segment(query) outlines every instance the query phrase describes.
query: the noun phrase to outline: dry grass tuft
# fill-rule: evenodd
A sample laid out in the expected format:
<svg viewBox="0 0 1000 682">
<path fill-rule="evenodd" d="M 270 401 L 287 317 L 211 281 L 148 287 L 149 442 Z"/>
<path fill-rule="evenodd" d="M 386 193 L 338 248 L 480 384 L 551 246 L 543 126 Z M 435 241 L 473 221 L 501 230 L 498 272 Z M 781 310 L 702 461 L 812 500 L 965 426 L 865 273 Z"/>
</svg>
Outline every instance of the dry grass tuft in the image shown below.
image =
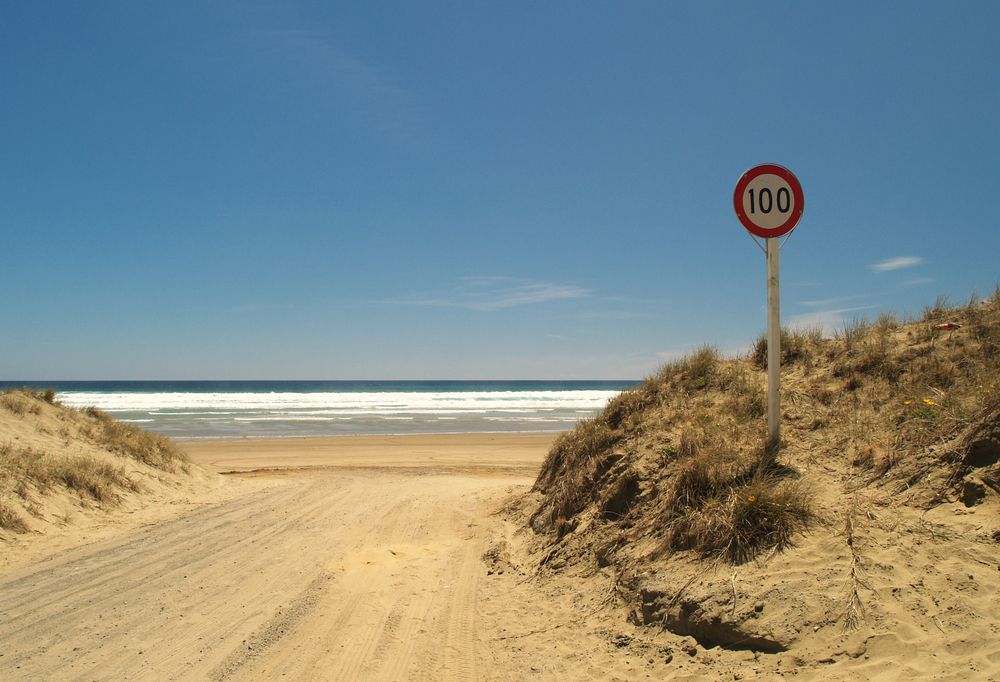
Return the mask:
<svg viewBox="0 0 1000 682">
<path fill-rule="evenodd" d="M 31 491 L 46 493 L 57 487 L 62 487 L 79 495 L 81 499 L 94 501 L 103 504 L 116 504 L 121 501 L 120 490 L 139 491 L 139 485 L 129 478 L 124 468 L 86 456 L 60 457 L 26 448 L 5 444 L 0 446 L 0 493 L 14 494 L 21 499 L 27 509 L 31 509 Z M 22 533 L 27 531 L 27 526 L 23 518 L 0 497 L 0 527 Z"/>
<path fill-rule="evenodd" d="M 120 501 L 119 490 L 138 491 L 138 485 L 128 477 L 123 467 L 109 464 L 88 456 L 58 457 L 29 448 L 19 447 L 9 444 L 0 445 L 0 490 L 11 490 L 23 499 L 27 499 L 29 486 L 43 492 L 59 485 L 97 502 L 116 503 Z"/>
<path fill-rule="evenodd" d="M 856 630 L 866 618 L 865 607 L 860 595 L 861 588 L 871 590 L 857 545 L 855 526 L 856 502 L 853 501 L 845 517 L 844 533 L 851 556 L 850 568 L 847 583 L 847 595 L 843 618 L 844 623 L 843 627 L 844 631 Z"/>
<path fill-rule="evenodd" d="M 701 390 L 710 386 L 719 369 L 720 357 L 716 348 L 709 346 L 703 346 L 686 359 L 683 369 L 683 375 L 682 386 L 689 390 Z"/>
<path fill-rule="evenodd" d="M 115 420 L 108 414 L 94 407 L 86 407 L 81 412 L 89 418 L 87 434 L 95 443 L 117 454 L 129 457 L 159 469 L 172 472 L 180 470 L 187 471 L 189 459 L 173 442 L 164 437 Z"/>
<path fill-rule="evenodd" d="M 49 467 L 50 474 L 53 479 L 67 488 L 99 502 L 116 503 L 120 501 L 119 489 L 137 491 L 139 486 L 128 477 L 123 467 L 116 466 L 87 457 L 77 457 L 54 464 Z"/>
<path fill-rule="evenodd" d="M 50 388 L 38 390 L 26 388 L 6 389 L 0 392 L 0 407 L 19 417 L 23 417 L 27 415 L 41 415 L 43 404 L 57 405 L 55 390 Z"/>
<path fill-rule="evenodd" d="M 781 364 L 785 366 L 800 362 L 811 362 L 817 350 L 823 343 L 822 328 L 814 327 L 793 330 L 782 326 L 780 337 Z M 750 352 L 750 356 L 754 364 L 761 369 L 767 369 L 768 340 L 766 333 L 762 333 L 756 340 Z"/>
<path fill-rule="evenodd" d="M 766 412 L 766 386 L 759 375 L 752 372 L 744 363 L 734 363 L 728 365 L 721 370 L 719 376 L 719 386 L 725 396 L 725 409 L 740 422 L 748 422 L 762 417 Z"/>
<path fill-rule="evenodd" d="M 554 444 L 541 474 L 536 482 L 536 489 L 545 489 L 548 494 L 549 503 L 538 510 L 532 519 L 532 525 L 538 529 L 556 529 L 560 537 L 576 526 L 569 521 L 590 501 L 590 495 L 595 485 L 618 459 L 608 450 L 618 442 L 620 435 L 602 418 L 595 418 L 582 423 L 573 431 L 561 435 Z"/>
<path fill-rule="evenodd" d="M 6 391 L 0 394 L 0 406 L 7 411 L 16 416 L 21 417 L 28 415 L 38 415 L 41 411 L 41 407 L 37 405 L 32 394 L 21 391 Z"/>
<path fill-rule="evenodd" d="M 533 488 L 545 494 L 547 500 L 532 516 L 531 525 L 540 532 L 555 531 L 560 538 L 575 528 L 574 516 L 605 493 L 598 493 L 610 471 L 624 456 L 614 450 L 630 439 L 634 438 L 646 428 L 646 415 L 658 410 L 666 403 L 686 393 L 704 391 L 716 382 L 720 363 L 719 351 L 706 346 L 687 357 L 664 365 L 657 374 L 635 389 L 624 392 L 612 400 L 601 414 L 580 423 L 577 428 L 560 436 L 552 446 Z"/>
<path fill-rule="evenodd" d="M 3 500 L 0 500 L 0 528 L 12 531 L 18 533 L 24 533 L 29 530 L 24 519 L 14 510 L 5 504 Z"/>
<path fill-rule="evenodd" d="M 923 312 L 923 322 L 937 322 L 944 321 L 951 309 L 949 302 L 948 297 L 940 294 L 936 299 L 933 305 L 926 307 Z"/>
<path fill-rule="evenodd" d="M 736 453 L 706 451 L 689 458 L 674 477 L 665 511 L 666 537 L 664 548 L 671 551 L 692 550 L 703 556 L 719 557 L 733 563 L 743 563 L 768 550 L 780 551 L 790 545 L 795 534 L 806 529 L 812 518 L 809 492 L 800 482 L 787 479 L 787 471 L 771 464 L 772 460 L 763 453 L 752 458 Z"/>
<path fill-rule="evenodd" d="M 731 488 L 734 482 L 748 479 L 753 473 L 754 465 L 738 452 L 703 448 L 691 444 L 685 449 L 690 453 L 673 478 L 670 495 L 670 507 L 674 510 L 680 510 L 700 507 L 706 500 L 719 496 L 722 492 Z"/>
</svg>

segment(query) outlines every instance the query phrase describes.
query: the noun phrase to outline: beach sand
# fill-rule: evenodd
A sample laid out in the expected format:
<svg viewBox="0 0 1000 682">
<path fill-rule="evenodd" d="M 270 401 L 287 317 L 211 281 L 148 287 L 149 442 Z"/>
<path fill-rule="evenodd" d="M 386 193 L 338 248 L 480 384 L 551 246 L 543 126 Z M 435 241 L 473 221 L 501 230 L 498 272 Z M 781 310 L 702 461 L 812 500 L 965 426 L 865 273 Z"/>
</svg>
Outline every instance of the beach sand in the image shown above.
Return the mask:
<svg viewBox="0 0 1000 682">
<path fill-rule="evenodd" d="M 31 561 L 11 564 L 1 576 L 0 607 L 5 623 L 0 635 L 0 677 L 7 679 L 377 679 L 521 679 L 527 675 L 553 677 L 582 675 L 581 663 L 604 665 L 566 635 L 564 650 L 533 652 L 529 632 L 558 624 L 553 617 L 574 618 L 571 600 L 539 604 L 537 592 L 511 594 L 515 576 L 489 569 L 482 557 L 508 529 L 495 512 L 510 496 L 527 491 L 554 435 L 472 435 L 334 438 L 185 443 L 195 463 L 225 474 L 223 492 L 179 504 L 172 518 L 160 510 L 133 509 L 101 527 L 85 529 L 91 539 L 72 549 L 60 543 L 46 556 L 44 538 L 37 538 Z M 629 674 L 612 666 L 605 671 L 626 680 Z"/>
<path fill-rule="evenodd" d="M 523 527 L 532 505 L 524 502 L 554 435 L 452 435 L 190 442 L 183 445 L 214 484 L 148 505 L 81 517 L 76 526 L 33 539 L 29 549 L 12 544 L 0 570 L 0 679 L 480 680 L 651 679 L 894 679 L 901 670 L 952 680 L 927 649 L 915 652 L 890 634 L 863 637 L 835 671 L 821 644 L 775 654 L 709 649 L 655 626 L 636 627 L 627 622 L 628 604 L 616 595 L 617 577 L 608 569 L 539 568 L 539 556 L 526 550 L 533 540 Z M 994 667 L 992 651 L 963 652 L 961 634 L 940 620 L 942 653 L 967 658 L 985 679 Z M 963 665 L 952 677 L 967 680 L 971 671 Z"/>
<path fill-rule="evenodd" d="M 182 445 L 196 463 L 220 473 L 302 469 L 412 470 L 416 473 L 461 473 L 482 475 L 527 477 L 534 478 L 556 434 L 450 434 L 391 436 L 344 436 L 271 440 L 189 441 Z"/>
</svg>

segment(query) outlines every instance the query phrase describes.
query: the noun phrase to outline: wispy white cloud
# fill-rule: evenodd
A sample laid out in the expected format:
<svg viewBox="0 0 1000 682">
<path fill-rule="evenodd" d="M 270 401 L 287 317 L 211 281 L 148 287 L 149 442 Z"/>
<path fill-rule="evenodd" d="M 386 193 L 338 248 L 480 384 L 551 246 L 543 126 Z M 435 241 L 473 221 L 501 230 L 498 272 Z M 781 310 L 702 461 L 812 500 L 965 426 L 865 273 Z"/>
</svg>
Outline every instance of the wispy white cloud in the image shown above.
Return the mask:
<svg viewBox="0 0 1000 682">
<path fill-rule="evenodd" d="M 382 302 L 400 305 L 464 308 L 479 311 L 494 311 L 529 305 L 584 298 L 593 295 L 591 290 L 571 284 L 544 282 L 504 277 L 468 277 L 462 279 L 460 285 L 454 290 L 443 295 L 426 296 L 392 300 Z"/>
<path fill-rule="evenodd" d="M 854 314 L 879 307 L 875 305 L 866 305 L 833 309 L 821 310 L 792 316 L 786 324 L 790 329 L 797 330 L 821 328 L 825 335 L 831 335 L 842 327 L 851 319 L 859 316 Z"/>
<path fill-rule="evenodd" d="M 854 295 L 824 299 L 801 301 L 799 304 L 810 307 L 818 307 L 825 308 L 850 301 L 860 299 L 865 297 L 865 294 L 857 294 Z"/>
<path fill-rule="evenodd" d="M 920 265 L 926 261 L 923 258 L 914 256 L 900 256 L 878 262 L 870 265 L 869 268 L 874 272 L 878 273 L 912 267 Z"/>
</svg>

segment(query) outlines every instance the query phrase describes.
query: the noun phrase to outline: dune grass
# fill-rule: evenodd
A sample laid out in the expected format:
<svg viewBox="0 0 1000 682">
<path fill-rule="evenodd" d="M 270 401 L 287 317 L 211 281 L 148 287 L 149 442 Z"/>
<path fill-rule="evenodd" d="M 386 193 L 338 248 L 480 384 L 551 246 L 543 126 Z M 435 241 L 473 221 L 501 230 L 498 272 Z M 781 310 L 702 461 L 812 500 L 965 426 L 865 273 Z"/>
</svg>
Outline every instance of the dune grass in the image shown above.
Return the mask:
<svg viewBox="0 0 1000 682">
<path fill-rule="evenodd" d="M 55 390 L 12 389 L 0 392 L 0 407 L 17 417 L 40 416 L 46 408 L 60 411 L 63 419 L 70 422 L 81 421 L 83 435 L 90 441 L 119 455 L 131 458 L 158 469 L 173 472 L 187 469 L 189 458 L 169 439 L 116 420 L 106 413 L 94 407 L 87 407 L 80 410 L 73 410 L 58 405 Z"/>
<path fill-rule="evenodd" d="M 19 508 L 37 516 L 37 497 L 61 489 L 77 495 L 80 501 L 110 506 L 120 502 L 124 493 L 140 491 L 140 486 L 129 474 L 125 459 L 130 459 L 166 472 L 189 471 L 189 458 L 168 439 L 117 421 L 105 413 L 94 408 L 75 410 L 59 405 L 54 390 L 15 389 L 0 393 L 0 410 L 9 413 L 8 420 L 36 419 L 34 433 L 44 434 L 58 430 L 65 439 L 79 438 L 81 445 L 88 442 L 98 448 L 94 455 L 61 453 L 58 446 L 31 447 L 17 442 L 0 443 L 0 528 L 24 533 L 29 527 Z M 101 450 L 111 454 L 111 458 L 97 456 Z"/>
<path fill-rule="evenodd" d="M 0 498 L 0 529 L 10 530 L 17 533 L 24 533 L 28 531 L 28 527 L 25 519 L 3 500 Z"/>
<path fill-rule="evenodd" d="M 779 340 L 781 360 L 781 365 L 786 366 L 798 362 L 811 360 L 823 342 L 822 328 L 816 327 L 811 327 L 803 329 L 791 329 L 787 327 L 781 327 Z M 756 339 L 749 354 L 756 366 L 763 369 L 767 368 L 768 341 L 766 333 L 762 333 Z"/>
<path fill-rule="evenodd" d="M 82 455 L 65 457 L 57 456 L 30 448 L 16 446 L 9 444 L 0 444 L 0 485 L 15 492 L 22 498 L 26 498 L 31 487 L 44 493 L 58 484 L 96 502 L 117 502 L 120 498 L 118 491 L 123 489 L 134 491 L 139 489 L 138 485 L 128 477 L 124 467 L 103 462 L 93 457 Z"/>
<path fill-rule="evenodd" d="M 32 394 L 19 390 L 15 391 L 6 391 L 0 394 L 0 407 L 10 413 L 18 417 L 24 417 L 29 414 L 33 415 L 37 415 L 41 413 L 41 407 L 34 398 Z"/>
<path fill-rule="evenodd" d="M 117 454 L 131 458 L 162 470 L 173 472 L 180 470 L 187 471 L 189 459 L 172 441 L 164 437 L 115 420 L 108 414 L 94 407 L 86 407 L 81 411 L 88 419 L 86 426 L 86 433 L 93 442 Z"/>
<path fill-rule="evenodd" d="M 743 563 L 752 559 L 765 550 L 781 550 L 791 545 L 794 535 L 806 529 L 812 520 L 810 492 L 798 481 L 788 479 L 782 470 L 767 467 L 765 460 L 748 461 L 739 457 L 721 458 L 713 454 L 703 453 L 692 456 L 675 477 L 665 511 L 666 538 L 664 547 L 672 551 L 691 549 L 703 556 L 720 557 L 732 563 Z"/>
<path fill-rule="evenodd" d="M 101 461 L 94 457 L 82 455 L 65 457 L 7 443 L 0 445 L 0 492 L 20 498 L 24 506 L 31 507 L 33 493 L 46 494 L 58 486 L 79 495 L 80 499 L 111 505 L 120 503 L 122 491 L 138 491 L 141 487 L 129 477 L 124 467 Z M 24 532 L 28 529 L 25 522 L 9 503 L 0 499 L 0 527 L 17 532 Z"/>
<path fill-rule="evenodd" d="M 825 458 L 831 469 L 842 473 L 845 490 L 865 486 L 888 487 L 893 494 L 905 493 L 906 503 L 925 506 L 954 495 L 960 482 L 973 468 L 986 486 L 1000 488 L 1000 288 L 989 297 L 952 307 L 940 298 L 917 320 L 903 321 L 889 313 L 872 320 L 853 320 L 828 339 L 818 329 L 782 330 L 782 380 L 783 442 L 778 450 L 762 451 L 765 433 L 766 339 L 759 338 L 746 357 L 726 361 L 710 346 L 666 364 L 641 385 L 612 399 L 605 411 L 556 439 L 533 489 L 542 496 L 531 521 L 532 528 L 559 543 L 581 525 L 610 524 L 618 547 L 647 538 L 664 553 L 690 551 L 702 557 L 740 563 L 793 545 L 796 536 L 816 524 L 815 496 L 795 466 Z"/>
</svg>

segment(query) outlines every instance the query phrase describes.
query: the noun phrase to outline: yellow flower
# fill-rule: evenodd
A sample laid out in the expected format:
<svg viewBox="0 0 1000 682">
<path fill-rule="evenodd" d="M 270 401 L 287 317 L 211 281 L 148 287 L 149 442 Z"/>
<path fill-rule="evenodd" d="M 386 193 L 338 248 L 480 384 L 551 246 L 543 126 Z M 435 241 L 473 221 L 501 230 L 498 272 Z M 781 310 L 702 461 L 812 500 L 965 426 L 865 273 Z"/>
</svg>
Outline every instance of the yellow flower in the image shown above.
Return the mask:
<svg viewBox="0 0 1000 682">
<path fill-rule="evenodd" d="M 925 404 L 929 406 L 933 406 L 937 405 L 937 403 L 930 399 L 925 399 L 923 400 L 924 404 Z"/>
<path fill-rule="evenodd" d="M 903 400 L 903 405 L 909 405 L 913 403 L 913 400 L 905 400 L 904 402 Z"/>
<path fill-rule="evenodd" d="M 754 495 L 750 495 L 749 497 L 748 495 L 747 501 L 750 503 L 752 503 L 756 501 L 756 497 Z"/>
</svg>

